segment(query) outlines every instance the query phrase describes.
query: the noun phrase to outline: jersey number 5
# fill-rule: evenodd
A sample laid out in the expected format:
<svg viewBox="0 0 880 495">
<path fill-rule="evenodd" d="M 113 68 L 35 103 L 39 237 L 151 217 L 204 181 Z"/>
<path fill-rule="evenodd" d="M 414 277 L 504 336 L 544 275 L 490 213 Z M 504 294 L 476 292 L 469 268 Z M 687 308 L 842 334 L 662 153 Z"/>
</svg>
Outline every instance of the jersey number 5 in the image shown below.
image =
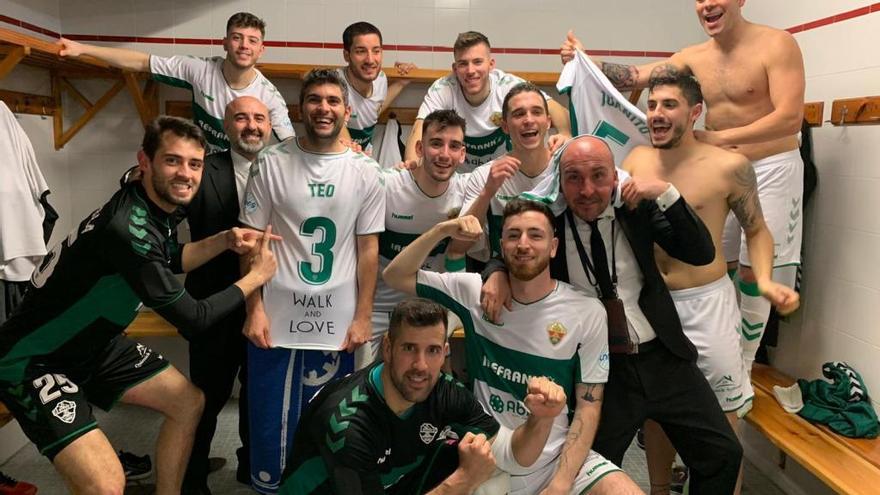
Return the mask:
<svg viewBox="0 0 880 495">
<path fill-rule="evenodd" d="M 298 272 L 301 279 L 309 285 L 323 285 L 331 278 L 334 256 L 332 249 L 336 240 L 336 228 L 334 222 L 326 217 L 312 217 L 301 223 L 300 234 L 306 237 L 315 237 L 316 231 L 321 231 L 320 241 L 316 239 L 311 248 L 311 253 L 316 260 L 310 262 L 300 261 L 298 265 Z"/>
<path fill-rule="evenodd" d="M 63 393 L 76 393 L 78 390 L 78 386 L 72 382 L 68 380 L 66 376 L 62 374 L 46 374 L 33 380 L 33 386 L 40 389 L 39 397 L 42 403 L 46 404 L 60 397 Z M 57 384 L 60 390 L 53 390 Z"/>
</svg>

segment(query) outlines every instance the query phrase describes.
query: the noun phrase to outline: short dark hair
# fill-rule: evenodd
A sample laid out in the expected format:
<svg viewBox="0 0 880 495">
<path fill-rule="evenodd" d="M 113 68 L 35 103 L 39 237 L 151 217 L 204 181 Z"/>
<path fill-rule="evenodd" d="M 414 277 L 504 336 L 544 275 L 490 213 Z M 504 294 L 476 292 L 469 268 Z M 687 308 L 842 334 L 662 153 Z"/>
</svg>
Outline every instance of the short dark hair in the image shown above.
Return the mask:
<svg viewBox="0 0 880 495">
<path fill-rule="evenodd" d="M 688 70 L 681 70 L 669 64 L 655 68 L 652 72 L 649 79 L 649 94 L 653 93 L 654 89 L 659 86 L 673 86 L 679 88 L 691 108 L 698 103 L 703 102 L 703 96 L 700 83 Z"/>
<path fill-rule="evenodd" d="M 404 300 L 397 304 L 393 310 L 389 323 L 388 338 L 392 343 L 398 337 L 404 322 L 411 327 L 423 328 L 442 323 L 444 330 L 444 342 L 446 339 L 446 332 L 448 325 L 448 312 L 446 308 L 435 302 L 424 298 L 416 297 L 412 297 Z"/>
<path fill-rule="evenodd" d="M 503 212 L 502 226 L 509 217 L 521 214 L 526 212 L 533 211 L 543 214 L 548 220 L 551 230 L 551 235 L 553 233 L 555 218 L 552 211 L 549 206 L 544 203 L 521 198 L 516 198 L 506 203 Z"/>
<path fill-rule="evenodd" d="M 360 21 L 352 24 L 345 28 L 342 35 L 343 47 L 345 51 L 350 51 L 355 37 L 370 34 L 376 34 L 379 38 L 381 46 L 383 41 L 381 32 L 376 26 L 368 22 Z"/>
<path fill-rule="evenodd" d="M 484 44 L 491 49 L 491 45 L 488 39 L 484 34 L 474 31 L 467 31 L 459 34 L 454 42 L 453 49 L 454 54 L 457 54 L 466 49 L 480 44 Z"/>
<path fill-rule="evenodd" d="M 423 121 L 422 126 L 422 135 L 424 136 L 430 125 L 435 124 L 439 126 L 439 130 L 441 131 L 448 127 L 459 127 L 464 134 L 466 130 L 466 121 L 453 110 L 449 109 L 443 110 L 436 110 L 427 115 Z"/>
<path fill-rule="evenodd" d="M 259 29 L 261 33 L 261 37 L 265 39 L 265 30 L 266 26 L 265 21 L 253 14 L 246 12 L 238 12 L 230 17 L 227 22 L 226 29 L 227 34 L 234 28 L 252 28 Z"/>
<path fill-rule="evenodd" d="M 299 97 L 300 109 L 303 105 L 305 96 L 310 88 L 317 85 L 330 84 L 336 85 L 340 87 L 344 104 L 348 105 L 348 85 L 335 69 L 323 68 L 317 68 L 308 72 L 303 79 L 302 85 Z"/>
<path fill-rule="evenodd" d="M 530 82 L 524 81 L 512 87 L 504 98 L 502 108 L 502 119 L 506 120 L 509 114 L 508 102 L 515 96 L 522 93 L 531 92 L 537 93 L 540 97 L 544 107 L 545 113 L 549 114 L 549 107 L 542 91 L 537 86 Z"/>
<path fill-rule="evenodd" d="M 145 127 L 145 132 L 141 147 L 148 158 L 152 161 L 162 141 L 163 136 L 167 131 L 179 137 L 195 141 L 205 150 L 208 144 L 202 130 L 190 121 L 182 118 L 163 115 L 156 118 Z"/>
</svg>

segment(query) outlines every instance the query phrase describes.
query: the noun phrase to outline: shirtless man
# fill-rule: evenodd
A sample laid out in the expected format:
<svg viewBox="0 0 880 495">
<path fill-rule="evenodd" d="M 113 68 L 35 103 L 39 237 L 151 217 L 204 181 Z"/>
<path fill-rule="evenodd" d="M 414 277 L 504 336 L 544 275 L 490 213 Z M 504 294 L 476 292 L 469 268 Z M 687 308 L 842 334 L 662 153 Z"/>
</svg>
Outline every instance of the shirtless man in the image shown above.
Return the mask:
<svg viewBox="0 0 880 495">
<path fill-rule="evenodd" d="M 695 131 L 695 137 L 701 142 L 718 146 L 743 154 L 751 161 L 757 177 L 758 192 L 768 226 L 775 240 L 773 279 L 793 287 L 797 268 L 800 263 L 803 164 L 799 156 L 797 134 L 802 123 L 805 81 L 802 55 L 794 38 L 787 32 L 746 21 L 740 12 L 746 0 L 695 0 L 696 13 L 709 41 L 685 48 L 668 59 L 641 66 L 632 66 L 601 62 L 599 67 L 619 90 L 647 87 L 651 73 L 657 66 L 669 64 L 676 68 L 690 70 L 705 88 L 704 96 L 707 106 L 706 131 Z M 739 261 L 744 358 L 749 371 L 769 314 L 770 303 L 758 295 L 755 271 L 738 228 L 734 223 L 725 230 L 725 257 L 733 266 Z M 575 50 L 583 50 L 583 45 L 570 31 L 561 48 L 563 62 L 570 60 Z"/>
<path fill-rule="evenodd" d="M 760 294 L 785 314 L 795 310 L 799 303 L 798 294 L 788 287 L 772 281 L 773 238 L 764 221 L 758 196 L 754 170 L 746 157 L 697 141 L 692 127 L 702 111 L 702 96 L 699 83 L 691 76 L 661 65 L 650 80 L 647 119 L 653 148 L 643 146 L 634 149 L 623 163 L 623 168 L 632 174 L 632 184 L 623 185 L 623 197 L 626 201 L 636 190 L 673 184 L 693 207 L 712 235 L 717 254 L 713 262 L 704 266 L 694 266 L 674 259 L 655 246 L 655 256 L 676 307 L 685 333 L 699 351 L 698 366 L 705 375 L 729 421 L 736 431 L 737 411 L 754 397 L 743 359 L 738 331 L 740 320 L 734 285 L 725 274 L 726 267 L 720 242 L 727 216 L 732 211 L 744 229 Z M 649 420 L 646 424 L 645 435 L 652 494 L 670 493 L 670 468 L 675 452 L 659 425 Z"/>
</svg>

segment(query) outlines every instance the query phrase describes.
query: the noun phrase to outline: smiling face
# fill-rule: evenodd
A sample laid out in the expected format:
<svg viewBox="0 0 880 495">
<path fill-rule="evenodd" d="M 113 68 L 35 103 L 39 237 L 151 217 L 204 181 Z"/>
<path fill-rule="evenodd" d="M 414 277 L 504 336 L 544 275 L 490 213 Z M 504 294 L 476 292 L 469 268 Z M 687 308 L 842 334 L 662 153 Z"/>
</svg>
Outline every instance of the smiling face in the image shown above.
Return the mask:
<svg viewBox="0 0 880 495">
<path fill-rule="evenodd" d="M 484 43 L 479 43 L 455 53 L 455 61 L 452 66 L 453 71 L 465 96 L 476 97 L 488 92 L 489 86 L 489 74 L 495 67 L 495 61 L 491 56 L 489 46 Z"/>
<path fill-rule="evenodd" d="M 699 116 L 702 109 L 701 102 L 691 107 L 679 88 L 671 85 L 660 85 L 654 87 L 649 94 L 648 103 L 647 120 L 652 144 L 655 148 L 670 149 L 678 146 L 686 132 L 691 132 L 694 123 Z"/>
<path fill-rule="evenodd" d="M 383 50 L 380 37 L 376 34 L 371 33 L 355 36 L 352 41 L 352 45 L 350 50 L 343 50 L 344 60 L 348 63 L 349 75 L 364 82 L 372 82 L 380 75 L 383 56 Z"/>
<path fill-rule="evenodd" d="M 233 150 L 244 156 L 249 157 L 255 156 L 268 142 L 271 132 L 271 126 L 268 109 L 260 100 L 247 96 L 243 96 L 232 101 L 227 107 L 224 119 L 224 128 Z"/>
<path fill-rule="evenodd" d="M 550 118 L 547 112 L 546 101 L 541 93 L 530 91 L 525 91 L 510 98 L 507 103 L 507 116 L 502 122 L 502 130 L 509 135 L 514 149 L 532 150 L 544 146 L 547 133 L 550 127 Z"/>
<path fill-rule="evenodd" d="M 561 158 L 561 188 L 567 204 L 574 214 L 585 221 L 591 221 L 597 218 L 608 206 L 617 184 L 617 174 L 611 153 L 607 146 L 596 137 L 580 137 L 569 143 Z"/>
<path fill-rule="evenodd" d="M 701 24 L 704 30 L 708 36 L 713 37 L 722 33 L 738 23 L 742 21 L 741 9 L 746 0 L 696 0 L 695 5 L 696 13 Z"/>
<path fill-rule="evenodd" d="M 254 66 L 262 55 L 265 49 L 263 42 L 262 34 L 259 29 L 251 27 L 232 27 L 223 40 L 223 47 L 227 54 L 226 60 L 238 69 L 248 69 Z"/>
<path fill-rule="evenodd" d="M 138 154 L 139 167 L 143 175 L 142 183 L 150 199 L 166 212 L 172 212 L 179 206 L 185 206 L 189 204 L 197 191 L 202 177 L 205 150 L 197 141 L 177 135 L 170 131 L 166 131 L 161 135 L 159 146 L 151 160 L 142 149 Z"/>
<path fill-rule="evenodd" d="M 427 127 L 421 140 L 417 143 L 416 150 L 417 154 L 421 159 L 420 166 L 432 180 L 439 183 L 449 181 L 452 176 L 465 159 L 466 151 L 464 140 L 464 132 L 461 127 L 450 125 L 443 125 L 433 121 Z"/>
<path fill-rule="evenodd" d="M 327 142 L 337 140 L 342 128 L 346 123 L 350 114 L 350 110 L 344 98 L 341 87 L 332 83 L 316 83 L 303 90 L 302 107 L 303 123 L 309 139 L 318 142 Z"/>
<path fill-rule="evenodd" d="M 521 281 L 530 281 L 545 271 L 549 265 L 551 259 L 555 254 L 558 241 L 553 235 L 553 226 L 543 213 L 536 211 L 526 211 L 505 217 L 502 229 L 501 240 L 502 255 L 510 276 Z"/>
<path fill-rule="evenodd" d="M 395 403 L 398 395 L 406 402 L 405 406 L 425 401 L 440 377 L 441 368 L 445 360 L 447 348 L 445 325 L 441 322 L 426 326 L 415 327 L 404 321 L 393 338 L 388 334 L 383 341 L 383 356 L 386 370 L 395 390 L 391 391 L 386 390 L 386 396 Z"/>
</svg>

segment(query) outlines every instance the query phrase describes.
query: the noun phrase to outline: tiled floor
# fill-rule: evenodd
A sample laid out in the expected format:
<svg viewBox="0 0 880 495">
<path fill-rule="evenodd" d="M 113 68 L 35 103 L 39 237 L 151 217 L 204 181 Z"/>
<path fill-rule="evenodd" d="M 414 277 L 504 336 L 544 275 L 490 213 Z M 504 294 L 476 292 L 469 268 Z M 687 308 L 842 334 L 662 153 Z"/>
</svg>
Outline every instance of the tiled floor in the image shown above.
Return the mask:
<svg viewBox="0 0 880 495">
<path fill-rule="evenodd" d="M 140 454 L 151 452 L 161 420 L 158 415 L 144 409 L 131 406 L 120 405 L 111 415 L 98 411 L 96 415 L 102 428 L 116 447 Z M 241 495 L 255 493 L 235 480 L 235 450 L 238 446 L 237 431 L 237 404 L 229 403 L 221 414 L 218 426 L 218 432 L 212 448 L 212 456 L 222 456 L 229 460 L 224 468 L 210 476 L 209 483 L 214 495 Z M 63 482 L 47 460 L 38 454 L 33 445 L 28 445 L 0 467 L 3 472 L 19 479 L 26 480 L 38 486 L 40 494 L 52 495 L 65 493 Z M 743 494 L 754 495 L 783 495 L 780 490 L 746 461 Z M 648 490 L 648 476 L 643 452 L 635 444 L 626 454 L 623 468 L 644 490 Z M 133 494 L 144 490 L 126 490 Z"/>
</svg>

